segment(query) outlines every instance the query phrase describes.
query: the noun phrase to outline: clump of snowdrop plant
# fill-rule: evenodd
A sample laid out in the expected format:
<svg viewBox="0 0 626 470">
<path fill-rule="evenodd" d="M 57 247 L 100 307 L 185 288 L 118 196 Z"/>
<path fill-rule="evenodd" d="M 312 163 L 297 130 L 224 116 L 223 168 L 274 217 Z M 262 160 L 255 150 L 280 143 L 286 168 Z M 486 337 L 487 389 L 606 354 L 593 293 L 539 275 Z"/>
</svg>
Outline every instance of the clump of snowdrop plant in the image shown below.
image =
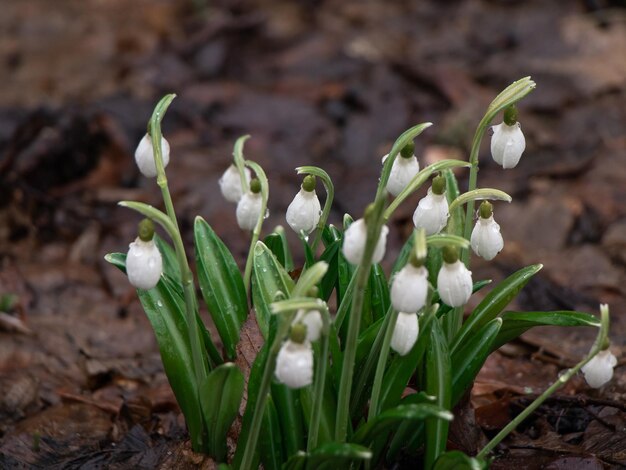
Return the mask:
<svg viewBox="0 0 626 470">
<path fill-rule="evenodd" d="M 432 124 L 414 125 L 397 138 L 384 161 L 376 193 L 359 220 L 345 215 L 345 232 L 328 222 L 335 189 L 329 175 L 319 167 L 303 166 L 295 169 L 305 180 L 286 213 L 287 222 L 301 239 L 303 254 L 293 256 L 284 229 L 264 230 L 263 224 L 269 201 L 269 180 L 261 166 L 243 156 L 246 135 L 235 142 L 233 160 L 220 180 L 220 190 L 227 200 L 238 204 L 232 215 L 251 240 L 243 274 L 226 244 L 203 217 L 197 217 L 193 228 L 195 273 L 190 268 L 165 174 L 170 149 L 161 133 L 161 122 L 175 95 L 165 96 L 156 107 L 135 157 L 143 175 L 156 178 L 163 198 L 163 209 L 132 201 L 120 202 L 161 226 L 168 239 L 156 237 L 150 222 L 144 222 L 128 253 L 109 253 L 106 260 L 125 270 L 154 329 L 166 374 L 186 420 L 193 450 L 211 455 L 224 469 L 282 468 L 392 468 L 403 455 L 423 459 L 423 468 L 486 468 L 488 455 L 513 429 L 570 378 L 582 370 L 590 386 L 598 387 L 610 380 L 617 360 L 608 351 L 609 307 L 600 306 L 600 318 L 584 312 L 525 312 L 505 310 L 507 304 L 541 268 L 541 264 L 523 267 L 496 285 L 474 308 L 467 308 L 473 294 L 490 283 L 472 278 L 470 267 L 473 252 L 489 261 L 503 249 L 503 241 L 489 201 L 511 201 L 511 197 L 498 189 L 478 187 L 478 172 L 482 138 L 498 115 L 504 112 L 504 123 L 493 129 L 492 157 L 505 168 L 515 167 L 525 146 L 514 106 L 536 87 L 528 77 L 512 83 L 493 100 L 478 126 L 468 160 L 442 160 L 420 169 L 414 154 L 414 140 Z M 489 354 L 529 328 L 541 325 L 561 325 L 598 328 L 598 336 L 587 357 L 566 371 L 531 404 L 497 434 L 475 457 L 445 448 L 454 407 L 469 389 Z M 385 258 L 388 224 L 397 208 L 411 195 L 430 182 L 430 188 L 414 212 L 414 230 L 395 261 Z M 242 327 L 251 315 L 265 341 L 252 365 L 246 385 L 243 372 L 236 363 Z M 247 399 L 233 452 L 225 445 L 231 424 L 237 418 L 246 387 Z M 199 293 L 215 327 L 209 332 L 199 314 Z M 316 178 L 324 185 L 325 201 L 322 209 L 316 193 Z M 457 176 L 468 170 L 468 185 L 460 192 Z M 475 204 L 483 200 L 474 224 Z"/>
</svg>

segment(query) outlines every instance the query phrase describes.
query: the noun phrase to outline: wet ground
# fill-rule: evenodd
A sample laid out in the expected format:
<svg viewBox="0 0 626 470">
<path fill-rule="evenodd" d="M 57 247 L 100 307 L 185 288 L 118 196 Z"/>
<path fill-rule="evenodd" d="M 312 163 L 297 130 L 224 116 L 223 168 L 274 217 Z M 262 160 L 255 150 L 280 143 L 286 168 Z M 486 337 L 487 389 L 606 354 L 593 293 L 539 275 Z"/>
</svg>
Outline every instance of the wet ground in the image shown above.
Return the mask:
<svg viewBox="0 0 626 470">
<path fill-rule="evenodd" d="M 173 149 L 168 173 L 182 228 L 191 247 L 191 225 L 196 214 L 204 216 L 243 263 L 248 241 L 236 225 L 233 208 L 220 197 L 216 179 L 227 166 L 236 136 L 251 133 L 245 155 L 263 165 L 270 179 L 270 214 L 266 228 L 285 223 L 283 214 L 299 184 L 293 168 L 310 163 L 325 168 L 338 186 L 331 222 L 339 223 L 344 212 L 358 216 L 373 196 L 381 160 L 398 134 L 418 121 L 436 123 L 415 142 L 422 166 L 445 157 L 466 158 L 476 124 L 491 99 L 513 80 L 531 74 L 538 87 L 520 106 L 520 121 L 527 139 L 526 153 L 516 170 L 504 171 L 491 161 L 486 144 L 481 153 L 480 185 L 498 187 L 515 197 L 512 205 L 496 204 L 495 211 L 507 244 L 494 262 L 473 264 L 474 277 L 498 280 L 526 264 L 544 262 L 544 269 L 521 294 L 514 307 L 528 310 L 578 309 L 596 313 L 600 301 L 612 305 L 612 349 L 619 361 L 613 381 L 600 390 L 590 389 L 579 376 L 573 380 L 507 440 L 493 468 L 618 468 L 626 465 L 626 377 L 624 368 L 626 325 L 626 11 L 623 1 L 506 1 L 392 2 L 345 0 L 282 2 L 275 0 L 205 2 L 60 0 L 5 1 L 0 23 L 0 297 L 0 468 L 212 468 L 209 460 L 191 453 L 180 414 L 165 378 L 150 327 L 126 279 L 101 259 L 106 252 L 124 251 L 135 235 L 136 215 L 115 206 L 121 198 L 160 203 L 155 183 L 139 176 L 131 157 L 156 100 L 168 91 L 178 94 L 163 127 Z M 544 329 L 534 331 L 490 357 L 476 383 L 470 400 L 475 410 L 460 410 L 449 445 L 472 452 L 557 376 L 559 370 L 577 362 L 592 344 L 594 331 Z M 417 195 L 401 207 L 391 226 L 389 260 L 409 233 Z"/>
</svg>

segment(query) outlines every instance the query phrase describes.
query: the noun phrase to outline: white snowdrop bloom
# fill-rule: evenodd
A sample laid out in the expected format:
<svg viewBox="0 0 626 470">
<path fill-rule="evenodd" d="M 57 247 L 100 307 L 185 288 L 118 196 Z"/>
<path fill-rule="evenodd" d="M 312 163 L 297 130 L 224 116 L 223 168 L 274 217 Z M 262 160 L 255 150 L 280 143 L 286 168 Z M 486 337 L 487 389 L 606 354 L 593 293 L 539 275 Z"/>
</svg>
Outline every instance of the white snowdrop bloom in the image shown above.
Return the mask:
<svg viewBox="0 0 626 470">
<path fill-rule="evenodd" d="M 437 282 L 437 286 L 440 298 L 448 305 L 452 307 L 459 307 L 465 305 L 471 296 L 473 287 L 472 274 L 459 259 L 453 263 L 444 262 L 438 274 Z"/>
<path fill-rule="evenodd" d="M 512 125 L 508 125 L 504 122 L 492 127 L 493 131 L 491 142 L 491 152 L 494 160 L 505 169 L 514 168 L 518 163 L 525 148 L 525 139 L 519 123 L 516 122 Z"/>
<path fill-rule="evenodd" d="M 599 388 L 611 380 L 613 376 L 613 369 L 617 363 L 616 357 L 607 349 L 602 351 L 601 351 L 595 356 L 581 369 L 584 375 L 586 381 L 592 388 Z"/>
<path fill-rule="evenodd" d="M 351 224 L 345 232 L 343 242 L 342 251 L 346 260 L 352 264 L 357 265 L 361 262 L 365 247 L 367 235 L 367 227 L 364 219 L 362 218 Z M 381 229 L 379 238 L 373 254 L 372 263 L 379 263 L 384 257 L 386 246 L 386 241 L 389 229 L 385 224 Z"/>
<path fill-rule="evenodd" d="M 479 217 L 475 225 L 471 235 L 471 246 L 476 255 L 480 256 L 486 260 L 491 260 L 503 249 L 504 243 L 499 224 L 495 222 L 493 215 L 487 218 Z"/>
<path fill-rule="evenodd" d="M 242 190 L 241 179 L 238 169 L 234 164 L 231 164 L 223 174 L 219 180 L 219 184 L 221 192 L 224 198 L 230 202 L 236 203 L 241 199 L 243 192 Z M 250 183 L 251 177 L 251 170 L 245 167 L 244 174 L 247 182 Z"/>
<path fill-rule="evenodd" d="M 428 291 L 428 273 L 424 266 L 415 267 L 410 261 L 394 276 L 392 283 L 390 295 L 393 308 L 400 312 L 416 313 L 425 305 Z"/>
<path fill-rule="evenodd" d="M 309 191 L 302 188 L 296 195 L 288 207 L 286 214 L 286 220 L 290 227 L 298 234 L 303 230 L 308 236 L 316 227 L 319 222 L 321 213 L 321 207 L 320 202 L 316 194 L 315 190 Z"/>
<path fill-rule="evenodd" d="M 407 158 L 399 154 L 394 161 L 389 177 L 386 188 L 389 193 L 395 197 L 400 194 L 413 178 L 419 171 L 419 163 L 415 155 L 413 155 Z M 385 155 L 382 160 L 384 164 L 389 155 Z"/>
<path fill-rule="evenodd" d="M 135 161 L 140 171 L 145 177 L 152 178 L 157 175 L 157 171 L 154 156 L 152 141 L 150 135 L 146 134 L 141 140 L 138 145 L 135 152 Z M 170 146 L 166 139 L 162 136 L 161 143 L 163 165 L 164 169 L 168 165 L 170 157 Z"/>
<path fill-rule="evenodd" d="M 316 310 L 305 311 L 301 309 L 297 313 L 293 323 L 303 323 L 306 327 L 306 340 L 312 342 L 316 341 L 320 338 L 323 325 L 322 317 L 320 312 Z"/>
<path fill-rule="evenodd" d="M 241 229 L 246 230 L 253 230 L 256 225 L 262 209 L 262 200 L 261 193 L 255 193 L 249 191 L 242 196 L 237 205 L 236 214 L 237 222 Z"/>
<path fill-rule="evenodd" d="M 416 313 L 409 313 L 399 312 L 390 344 L 391 348 L 403 356 L 410 352 L 417 340 L 419 332 L 419 328 L 418 317 Z"/>
<path fill-rule="evenodd" d="M 147 290 L 155 287 L 159 280 L 162 272 L 162 258 L 161 254 L 153 240 L 148 241 L 144 241 L 137 237 L 135 241 L 130 244 L 126 260 L 126 269 L 128 278 L 130 283 L 137 288 Z"/>
<path fill-rule="evenodd" d="M 420 200 L 416 209 L 413 215 L 413 222 L 416 228 L 424 228 L 427 236 L 439 233 L 446 225 L 449 217 L 448 206 L 448 202 L 445 193 L 441 194 L 435 194 L 432 190 L 432 185 L 428 191 L 426 196 Z"/>
<path fill-rule="evenodd" d="M 275 374 L 278 381 L 293 389 L 305 387 L 311 384 L 313 380 L 313 363 L 314 365 L 313 352 L 310 344 L 307 340 L 303 343 L 298 343 L 288 339 L 282 346 L 277 356 Z"/>
</svg>

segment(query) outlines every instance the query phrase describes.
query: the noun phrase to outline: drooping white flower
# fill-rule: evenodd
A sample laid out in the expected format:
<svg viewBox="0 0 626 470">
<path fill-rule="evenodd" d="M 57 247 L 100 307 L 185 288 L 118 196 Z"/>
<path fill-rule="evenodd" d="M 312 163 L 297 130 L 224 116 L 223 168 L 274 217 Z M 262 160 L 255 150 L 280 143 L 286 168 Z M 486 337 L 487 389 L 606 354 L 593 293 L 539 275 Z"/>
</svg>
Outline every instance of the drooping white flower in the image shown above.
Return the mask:
<svg viewBox="0 0 626 470">
<path fill-rule="evenodd" d="M 613 369 L 617 363 L 616 357 L 611 353 L 609 349 L 601 351 L 595 356 L 581 369 L 588 384 L 594 388 L 599 388 L 611 380 L 613 376 Z"/>
<path fill-rule="evenodd" d="M 321 205 L 314 189 L 312 191 L 308 191 L 302 188 L 296 195 L 288 207 L 286 214 L 286 220 L 290 227 L 298 234 L 303 230 L 308 235 L 316 228 L 320 218 L 321 212 Z"/>
<path fill-rule="evenodd" d="M 152 142 L 150 135 L 146 134 L 140 141 L 135 152 L 135 161 L 141 173 L 146 177 L 151 178 L 155 177 L 157 173 Z M 170 146 L 166 139 L 162 136 L 161 143 L 163 165 L 164 169 L 168 165 L 170 157 Z"/>
<path fill-rule="evenodd" d="M 238 224 L 242 230 L 254 230 L 262 210 L 262 200 L 261 193 L 255 193 L 249 191 L 242 196 L 237 205 L 236 214 Z"/>
<path fill-rule="evenodd" d="M 438 274 L 437 283 L 437 288 L 441 299 L 448 305 L 452 307 L 459 307 L 465 305 L 471 296 L 473 287 L 472 274 L 460 260 L 450 263 L 444 262 Z"/>
<path fill-rule="evenodd" d="M 419 171 L 419 163 L 415 155 L 408 157 L 403 157 L 402 155 L 398 155 L 393 163 L 386 188 L 391 195 L 396 196 L 401 193 L 413 178 Z M 385 155 L 382 160 L 384 164 L 389 155 Z"/>
<path fill-rule="evenodd" d="M 234 164 L 231 164 L 223 174 L 219 180 L 220 189 L 222 194 L 227 201 L 236 203 L 241 199 L 243 192 L 242 190 L 241 179 L 238 169 Z M 250 183 L 251 177 L 251 170 L 245 167 L 244 174 L 247 182 Z"/>
<path fill-rule="evenodd" d="M 425 305 L 428 291 L 428 273 L 424 266 L 415 267 L 410 261 L 394 276 L 392 283 L 390 295 L 393 308 L 399 312 L 416 313 Z"/>
<path fill-rule="evenodd" d="M 275 374 L 278 381 L 293 389 L 305 387 L 311 384 L 313 380 L 313 366 L 314 362 L 311 344 L 307 341 L 300 343 L 291 340 L 287 340 L 282 346 L 277 356 Z"/>
<path fill-rule="evenodd" d="M 486 260 L 491 260 L 503 249 L 504 243 L 499 224 L 495 222 L 493 215 L 487 218 L 479 217 L 475 225 L 471 235 L 471 246 L 476 255 L 480 256 Z"/>
<path fill-rule="evenodd" d="M 399 312 L 390 344 L 391 348 L 403 356 L 410 352 L 417 340 L 419 332 L 419 325 L 417 313 L 409 313 Z"/>
<path fill-rule="evenodd" d="M 293 323 L 303 323 L 306 327 L 306 341 L 315 342 L 320 338 L 323 325 L 322 317 L 320 311 L 314 310 L 306 311 L 300 308 L 296 315 Z"/>
<path fill-rule="evenodd" d="M 416 228 L 424 228 L 426 235 L 433 235 L 439 233 L 446 225 L 449 217 L 448 202 L 445 193 L 441 194 L 435 194 L 431 185 L 426 196 L 420 200 L 416 209 L 413 215 L 413 222 Z"/>
<path fill-rule="evenodd" d="M 493 133 L 491 141 L 491 151 L 493 159 L 505 169 L 514 168 L 518 163 L 525 148 L 525 139 L 522 131 L 519 122 L 514 122 L 511 126 L 503 122 L 492 127 Z"/>
<path fill-rule="evenodd" d="M 130 244 L 126 260 L 126 269 L 128 278 L 130 283 L 137 288 L 147 290 L 155 287 L 159 280 L 162 272 L 162 257 L 160 252 L 153 240 L 144 241 L 137 237 L 135 241 Z"/>
<path fill-rule="evenodd" d="M 344 256 L 348 262 L 355 265 L 359 264 L 362 259 L 365 247 L 367 235 L 367 227 L 364 219 L 361 218 L 350 225 L 344 234 L 342 250 Z M 381 229 L 380 235 L 373 254 L 372 263 L 379 263 L 384 256 L 386 247 L 386 241 L 389 229 L 384 225 Z"/>
</svg>

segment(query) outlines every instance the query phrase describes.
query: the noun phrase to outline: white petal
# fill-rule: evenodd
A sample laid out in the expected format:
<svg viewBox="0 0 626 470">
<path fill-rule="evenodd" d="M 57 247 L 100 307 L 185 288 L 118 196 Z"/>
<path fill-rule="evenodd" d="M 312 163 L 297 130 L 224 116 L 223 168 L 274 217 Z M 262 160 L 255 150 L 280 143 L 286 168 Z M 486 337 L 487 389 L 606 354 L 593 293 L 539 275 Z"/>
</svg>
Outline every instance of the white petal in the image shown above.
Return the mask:
<svg viewBox="0 0 626 470">
<path fill-rule="evenodd" d="M 151 138 L 147 133 L 141 140 L 136 149 L 135 154 L 135 161 L 141 173 L 148 178 L 154 178 L 157 174 L 156 165 L 154 159 L 154 153 Z M 161 142 L 163 166 L 164 168 L 168 165 L 170 157 L 170 146 L 166 139 L 162 136 Z"/>
<path fill-rule="evenodd" d="M 237 221 L 241 229 L 246 230 L 253 230 L 256 225 L 260 215 L 262 207 L 262 199 L 260 193 L 253 193 L 249 191 L 241 197 L 237 205 L 236 213 Z"/>
<path fill-rule="evenodd" d="M 415 268 L 411 263 L 407 263 L 394 277 L 392 282 L 390 295 L 392 304 L 394 309 L 400 312 L 414 313 L 419 311 L 425 304 L 428 291 L 428 272 L 423 266 Z"/>
<path fill-rule="evenodd" d="M 147 290 L 155 287 L 160 278 L 162 270 L 162 258 L 161 254 L 153 241 L 145 242 L 138 238 L 129 245 L 129 249 L 126 260 L 126 269 L 128 278 L 130 283 L 137 288 Z"/>
<path fill-rule="evenodd" d="M 446 304 L 452 307 L 460 307 L 467 303 L 472 293 L 473 284 L 472 280 L 471 273 L 460 260 L 450 264 L 444 262 L 438 274 L 437 286 L 440 297 Z"/>
<path fill-rule="evenodd" d="M 417 340 L 419 332 L 418 316 L 414 313 L 406 313 L 400 312 L 395 325 L 390 346 L 394 350 L 403 356 L 410 352 Z"/>
<path fill-rule="evenodd" d="M 290 227 L 298 234 L 303 230 L 308 235 L 315 229 L 319 221 L 321 213 L 321 205 L 315 191 L 306 191 L 302 188 L 296 195 L 288 207 L 286 214 L 286 220 Z"/>
<path fill-rule="evenodd" d="M 486 260 L 491 260 L 503 249 L 504 243 L 503 238 L 500 232 L 500 227 L 491 215 L 487 220 L 479 216 L 471 235 L 471 246 L 476 255 L 480 256 Z"/>
<path fill-rule="evenodd" d="M 301 344 L 288 340 L 282 346 L 277 356 L 275 374 L 278 381 L 293 389 L 305 387 L 311 384 L 313 379 L 313 352 L 310 343 L 306 342 Z"/>
<path fill-rule="evenodd" d="M 584 366 L 581 369 L 588 384 L 594 388 L 599 388 L 611 380 L 613 373 L 613 369 L 617 362 L 616 357 L 608 350 L 601 351 Z"/>
<path fill-rule="evenodd" d="M 342 251 L 346 260 L 352 264 L 356 265 L 360 263 L 362 259 L 366 241 L 367 233 L 367 228 L 364 219 L 359 219 L 350 225 L 344 234 Z M 378 263 L 383 259 L 386 248 L 386 241 L 389 230 L 387 226 L 383 226 L 376 246 L 372 258 L 372 263 Z"/>
<path fill-rule="evenodd" d="M 413 156 L 409 158 L 405 158 L 398 155 L 393 163 L 386 189 L 391 195 L 396 196 L 404 189 L 419 171 L 419 164 L 417 158 Z M 386 157 L 382 159 L 384 163 Z"/>
<path fill-rule="evenodd" d="M 413 222 L 416 228 L 424 228 L 426 235 L 433 235 L 438 233 L 446 226 L 449 214 L 448 209 L 448 203 L 445 194 L 438 195 L 432 193 L 432 188 L 429 188 L 427 195 L 419 201 L 418 206 L 415 211 L 413 217 Z"/>
<path fill-rule="evenodd" d="M 311 342 L 315 342 L 320 338 L 323 325 L 322 317 L 320 312 L 316 310 L 307 311 L 303 310 L 298 310 L 295 318 L 293 323 L 302 323 L 307 327 L 306 339 Z"/>
<path fill-rule="evenodd" d="M 372 261 L 374 263 L 380 263 L 384 257 L 386 249 L 386 244 L 389 228 L 385 225 L 381 227 L 381 231 L 373 254 Z"/>
<path fill-rule="evenodd" d="M 491 148 L 492 158 L 505 169 L 514 168 L 518 163 L 525 148 L 525 139 L 519 123 L 509 126 L 504 123 L 493 126 L 493 134 L 491 142 Z"/>
<path fill-rule="evenodd" d="M 241 178 L 236 166 L 232 163 L 223 174 L 219 180 L 219 184 L 221 192 L 225 199 L 231 202 L 238 202 L 241 198 L 243 193 L 241 183 Z M 251 169 L 245 168 L 244 172 L 247 182 L 249 183 L 251 179 Z"/>
</svg>

